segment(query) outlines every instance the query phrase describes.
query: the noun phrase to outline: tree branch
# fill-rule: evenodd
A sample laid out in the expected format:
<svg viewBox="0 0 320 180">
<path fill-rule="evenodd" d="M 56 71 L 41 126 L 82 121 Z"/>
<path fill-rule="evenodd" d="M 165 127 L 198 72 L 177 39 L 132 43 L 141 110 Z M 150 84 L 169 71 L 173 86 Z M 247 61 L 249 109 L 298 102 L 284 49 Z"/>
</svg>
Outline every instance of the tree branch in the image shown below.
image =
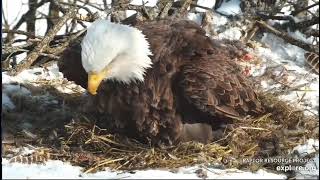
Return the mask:
<svg viewBox="0 0 320 180">
<path fill-rule="evenodd" d="M 39 57 L 40 53 L 44 52 L 44 51 L 48 46 L 50 42 L 54 37 L 55 35 L 67 21 L 68 20 L 73 17 L 75 16 L 76 12 L 75 8 L 73 8 L 63 16 L 48 33 L 42 40 L 26 58 L 24 61 L 19 64 L 13 73 L 15 75 L 22 71 L 23 70 L 30 67 L 33 62 Z"/>
<path fill-rule="evenodd" d="M 14 30 L 6 29 L 2 29 L 2 33 L 6 33 L 19 34 L 24 35 L 30 38 L 36 38 L 40 39 L 43 38 L 39 36 L 35 36 L 34 33 L 30 32 L 28 32 L 20 30 Z"/>
<path fill-rule="evenodd" d="M 304 21 L 297 23 L 294 24 L 294 28 L 297 29 L 304 29 L 311 26 L 319 23 L 319 17 L 313 17 L 312 19 Z"/>
<path fill-rule="evenodd" d="M 291 15 L 295 16 L 296 15 L 304 11 L 316 6 L 319 5 L 319 2 L 316 3 L 301 9 L 298 9 L 292 12 Z"/>
</svg>

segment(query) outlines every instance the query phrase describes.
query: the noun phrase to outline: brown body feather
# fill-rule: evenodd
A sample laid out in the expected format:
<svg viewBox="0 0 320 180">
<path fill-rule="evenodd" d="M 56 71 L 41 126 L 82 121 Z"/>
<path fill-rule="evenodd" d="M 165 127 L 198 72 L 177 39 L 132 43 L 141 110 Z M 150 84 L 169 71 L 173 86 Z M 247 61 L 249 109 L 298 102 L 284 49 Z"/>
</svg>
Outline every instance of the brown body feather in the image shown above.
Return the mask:
<svg viewBox="0 0 320 180">
<path fill-rule="evenodd" d="M 146 73 L 144 82 L 132 83 L 127 85 L 113 81 L 106 81 L 102 82 L 94 99 L 96 108 L 103 114 L 109 114 L 113 117 L 108 124 L 119 130 L 131 133 L 141 139 L 151 139 L 154 143 L 164 140 L 168 142 L 174 142 L 179 139 L 183 130 L 183 123 L 206 123 L 214 126 L 215 122 L 242 117 L 248 114 L 261 113 L 263 109 L 250 83 L 241 74 L 234 60 L 241 52 L 238 48 L 227 43 L 211 39 L 205 35 L 205 31 L 192 21 L 168 21 L 164 20 L 156 22 L 146 22 L 136 25 L 146 36 L 150 44 L 153 54 L 152 59 L 153 65 Z M 75 43 L 63 54 L 59 64 L 60 71 L 69 79 L 86 88 L 86 83 L 87 74 L 81 66 L 81 50 L 79 44 Z"/>
</svg>

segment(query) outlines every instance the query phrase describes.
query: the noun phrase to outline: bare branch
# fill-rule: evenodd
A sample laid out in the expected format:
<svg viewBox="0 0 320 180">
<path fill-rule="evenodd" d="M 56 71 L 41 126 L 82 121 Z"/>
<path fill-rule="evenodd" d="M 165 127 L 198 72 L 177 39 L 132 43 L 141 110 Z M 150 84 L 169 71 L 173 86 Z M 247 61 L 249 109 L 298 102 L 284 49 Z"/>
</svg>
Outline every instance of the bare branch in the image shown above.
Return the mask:
<svg viewBox="0 0 320 180">
<path fill-rule="evenodd" d="M 30 67 L 33 62 L 38 58 L 40 53 L 44 52 L 44 51 L 48 46 L 50 42 L 54 37 L 55 35 L 66 22 L 66 21 L 75 16 L 76 13 L 75 8 L 72 8 L 71 10 L 62 17 L 48 33 L 42 40 L 34 49 L 26 58 L 24 61 L 19 64 L 18 65 L 14 73 L 15 74 L 17 74 L 23 70 Z"/>
<path fill-rule="evenodd" d="M 296 15 L 311 8 L 316 6 L 319 5 L 319 2 L 316 3 L 301 9 L 298 9 L 292 12 L 291 15 L 295 16 Z"/>
<path fill-rule="evenodd" d="M 75 3 L 69 3 L 61 1 L 60 4 L 61 4 L 73 7 L 74 6 L 78 7 L 80 10 L 80 8 L 83 9 L 88 12 L 90 16 L 93 16 L 94 13 L 87 7 L 85 6 L 79 5 Z"/>
<path fill-rule="evenodd" d="M 37 0 L 29 0 L 28 3 L 30 13 L 28 17 L 26 18 L 27 30 L 30 33 L 34 35 L 35 35 L 35 24 L 36 16 L 37 4 Z"/>
<path fill-rule="evenodd" d="M 101 11 L 105 10 L 104 9 L 100 7 L 86 1 L 80 0 L 78 0 L 78 1 L 83 3 L 84 5 L 82 6 L 86 6 L 87 5 L 97 9 L 97 10 Z M 108 2 L 102 2 L 104 3 L 104 7 L 106 7 L 107 3 Z"/>
<path fill-rule="evenodd" d="M 168 16 L 168 13 L 173 4 L 174 1 L 172 0 L 160 0 L 157 2 L 157 6 L 160 12 L 159 15 L 160 18 L 164 18 L 164 17 Z"/>
<path fill-rule="evenodd" d="M 62 7 L 60 3 L 56 0 L 50 0 L 51 2 L 51 3 L 55 4 L 56 7 L 64 14 L 66 14 L 67 10 L 66 8 Z M 84 19 L 78 18 L 76 17 L 80 17 L 78 16 L 74 17 L 77 18 L 77 20 L 81 20 L 77 22 L 79 23 L 79 24 L 85 28 L 86 28 L 86 25 L 82 22 L 80 21 Z M 96 18 L 96 14 L 92 14 L 91 16 L 90 14 L 90 18 Z"/>
<path fill-rule="evenodd" d="M 297 23 L 294 25 L 295 29 L 303 29 L 319 23 L 319 17 L 313 17 L 312 19 L 304 21 Z"/>
<path fill-rule="evenodd" d="M 7 56 L 11 54 L 12 55 L 16 55 L 21 53 L 16 53 L 19 52 L 19 49 L 32 50 L 30 49 L 34 48 L 35 44 L 31 42 L 27 41 L 26 44 L 21 45 L 17 46 L 9 46 L 5 44 L 2 47 L 2 52 L 3 58 L 7 58 Z"/>
<path fill-rule="evenodd" d="M 54 25 L 58 20 L 59 18 L 59 9 L 56 5 L 55 3 L 51 2 L 50 3 L 49 8 L 49 12 L 47 18 L 47 26 L 46 35 L 48 32 Z"/>
<path fill-rule="evenodd" d="M 34 33 L 24 31 L 20 30 L 14 30 L 6 29 L 2 29 L 2 33 L 8 33 L 19 34 L 24 35 L 30 38 L 36 38 L 40 39 L 43 37 L 39 36 L 35 36 Z"/>
<path fill-rule="evenodd" d="M 19 28 L 28 18 L 33 12 L 34 11 L 30 10 L 23 15 L 22 16 L 18 22 L 12 29 L 15 30 L 19 29 Z M 46 1 L 48 0 L 41 0 L 36 6 L 35 8 L 38 8 L 48 2 Z"/>
</svg>

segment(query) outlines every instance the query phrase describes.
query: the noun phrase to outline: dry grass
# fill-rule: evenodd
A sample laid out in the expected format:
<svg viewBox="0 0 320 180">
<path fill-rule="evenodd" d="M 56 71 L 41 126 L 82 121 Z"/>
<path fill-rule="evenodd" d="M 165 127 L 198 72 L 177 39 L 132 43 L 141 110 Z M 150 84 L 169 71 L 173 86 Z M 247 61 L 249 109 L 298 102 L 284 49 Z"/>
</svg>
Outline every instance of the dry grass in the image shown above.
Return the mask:
<svg viewBox="0 0 320 180">
<path fill-rule="evenodd" d="M 29 107 L 13 112 L 4 112 L 4 120 L 5 128 L 9 128 L 17 138 L 21 136 L 22 128 L 13 130 L 21 121 L 29 118 L 35 127 L 30 131 L 43 141 L 36 140 L 32 141 L 33 145 L 47 148 L 46 153 L 36 153 L 29 156 L 32 161 L 32 156 L 42 156 L 44 160 L 49 159 L 58 159 L 68 161 L 74 164 L 85 167 L 84 172 L 93 172 L 106 167 L 116 170 L 129 170 L 151 168 L 169 168 L 169 169 L 200 164 L 212 165 L 216 163 L 222 164 L 226 167 L 230 167 L 255 170 L 262 166 L 272 170 L 276 164 L 260 163 L 249 163 L 242 160 L 247 159 L 251 159 L 277 157 L 287 157 L 290 150 L 297 145 L 309 138 L 318 138 L 318 131 L 319 123 L 317 117 L 307 117 L 299 110 L 274 97 L 270 94 L 261 94 L 260 97 L 268 113 L 256 118 L 248 117 L 230 124 L 225 128 L 223 138 L 214 142 L 205 145 L 200 143 L 191 142 L 183 143 L 170 147 L 160 148 L 142 144 L 135 140 L 116 134 L 110 134 L 107 130 L 99 128 L 95 123 L 95 119 L 90 119 L 73 107 L 83 101 L 80 97 L 76 98 L 71 98 L 62 93 L 52 92 L 59 99 L 64 99 L 63 103 L 57 105 L 43 114 L 43 110 L 38 110 L 43 104 L 38 101 L 31 101 L 32 97 L 27 97 L 19 100 L 21 107 L 26 106 Z M 13 158 L 12 161 L 17 161 L 22 158 Z M 48 127 L 48 122 L 55 122 Z M 51 135 L 53 130 L 55 131 L 54 136 Z M 43 122 L 38 124 L 34 122 Z"/>
</svg>

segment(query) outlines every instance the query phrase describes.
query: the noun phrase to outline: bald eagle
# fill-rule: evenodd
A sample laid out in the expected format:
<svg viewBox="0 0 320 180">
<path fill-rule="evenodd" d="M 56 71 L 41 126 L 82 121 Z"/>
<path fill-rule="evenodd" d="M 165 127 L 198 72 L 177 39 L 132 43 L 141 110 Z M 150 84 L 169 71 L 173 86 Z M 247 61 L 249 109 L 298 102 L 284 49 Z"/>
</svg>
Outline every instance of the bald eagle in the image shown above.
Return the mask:
<svg viewBox="0 0 320 180">
<path fill-rule="evenodd" d="M 100 19 L 91 24 L 81 42 L 74 43 L 64 51 L 58 64 L 60 70 L 68 80 L 72 81 L 87 89 L 94 102 L 92 106 L 101 116 L 107 114 L 112 117 L 105 122 L 111 127 L 143 141 L 148 140 L 154 143 L 160 143 L 170 144 L 178 142 L 185 137 L 196 137 L 198 134 L 184 135 L 183 132 L 190 132 L 190 126 L 187 131 L 183 124 L 194 124 L 199 123 L 206 124 L 213 128 L 220 122 L 225 122 L 248 115 L 256 115 L 263 112 L 264 110 L 251 84 L 241 73 L 239 68 L 235 62 L 242 52 L 230 43 L 226 43 L 222 41 L 211 39 L 201 27 L 192 21 L 184 20 L 162 20 L 149 22 L 137 23 L 133 26 L 114 23 Z M 203 133 L 209 133 L 207 126 Z M 198 129 L 205 126 L 197 126 Z"/>
</svg>

